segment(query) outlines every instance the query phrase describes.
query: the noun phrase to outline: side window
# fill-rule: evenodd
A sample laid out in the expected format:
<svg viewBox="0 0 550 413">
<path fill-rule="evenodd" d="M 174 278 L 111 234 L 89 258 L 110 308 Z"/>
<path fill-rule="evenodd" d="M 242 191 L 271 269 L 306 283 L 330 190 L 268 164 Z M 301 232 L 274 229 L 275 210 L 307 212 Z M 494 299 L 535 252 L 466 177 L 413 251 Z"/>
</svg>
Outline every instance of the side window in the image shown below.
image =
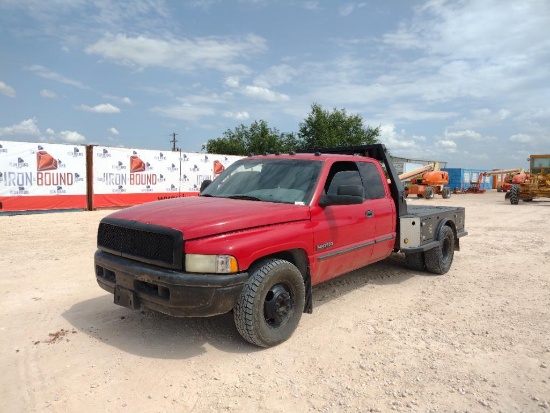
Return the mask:
<svg viewBox="0 0 550 413">
<path fill-rule="evenodd" d="M 361 173 L 363 179 L 363 183 L 365 191 L 365 199 L 375 199 L 384 198 L 386 195 L 385 188 L 382 179 L 381 175 L 376 167 L 373 163 L 367 162 L 359 162 L 359 169 Z"/>
<path fill-rule="evenodd" d="M 336 196 L 338 187 L 342 185 L 363 185 L 359 171 L 355 162 L 336 162 L 331 167 L 325 186 L 325 193 Z"/>
</svg>

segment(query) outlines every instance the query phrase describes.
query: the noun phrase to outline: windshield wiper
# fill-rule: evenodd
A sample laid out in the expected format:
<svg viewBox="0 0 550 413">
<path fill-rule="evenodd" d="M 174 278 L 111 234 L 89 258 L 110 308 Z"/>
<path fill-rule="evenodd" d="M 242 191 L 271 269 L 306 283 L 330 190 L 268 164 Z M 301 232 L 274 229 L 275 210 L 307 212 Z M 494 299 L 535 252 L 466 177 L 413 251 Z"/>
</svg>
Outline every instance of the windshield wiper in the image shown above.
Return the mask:
<svg viewBox="0 0 550 413">
<path fill-rule="evenodd" d="M 259 198 L 254 196 L 246 195 L 231 195 L 233 196 L 228 196 L 227 198 L 233 199 L 250 200 L 257 201 L 261 201 L 263 200 Z"/>
<path fill-rule="evenodd" d="M 213 197 L 213 195 L 207 194 L 199 194 L 199 196 L 204 197 Z"/>
</svg>

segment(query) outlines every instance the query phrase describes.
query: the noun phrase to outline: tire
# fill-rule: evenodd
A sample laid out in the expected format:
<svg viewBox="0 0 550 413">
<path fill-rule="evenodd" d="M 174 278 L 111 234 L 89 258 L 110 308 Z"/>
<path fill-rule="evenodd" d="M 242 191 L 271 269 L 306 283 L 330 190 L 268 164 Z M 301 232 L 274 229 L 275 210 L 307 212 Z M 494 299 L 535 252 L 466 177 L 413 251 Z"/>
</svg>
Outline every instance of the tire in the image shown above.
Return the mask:
<svg viewBox="0 0 550 413">
<path fill-rule="evenodd" d="M 519 202 L 519 186 L 517 185 L 513 185 L 510 191 L 510 203 L 513 205 L 517 205 Z"/>
<path fill-rule="evenodd" d="M 450 188 L 446 187 L 444 187 L 441 192 L 443 198 L 446 199 L 450 198 L 451 196 L 451 192 Z"/>
<path fill-rule="evenodd" d="M 502 185 L 497 185 L 497 192 L 503 192 Z"/>
<path fill-rule="evenodd" d="M 424 198 L 427 199 L 433 199 L 434 197 L 434 188 L 429 186 L 425 188 L 424 194 Z"/>
<path fill-rule="evenodd" d="M 427 270 L 432 273 L 441 275 L 447 273 L 451 267 L 454 255 L 454 251 L 455 239 L 453 230 L 448 226 L 443 226 L 440 230 L 438 236 L 439 245 L 425 252 L 425 262 Z"/>
<path fill-rule="evenodd" d="M 418 271 L 425 271 L 426 267 L 425 264 L 425 260 L 424 253 L 422 252 L 418 252 L 414 253 L 405 253 L 405 260 L 408 267 L 413 270 Z"/>
<path fill-rule="evenodd" d="M 295 330 L 300 320 L 304 310 L 305 296 L 305 289 L 303 277 L 299 270 L 289 262 L 281 259 L 267 259 L 259 262 L 250 268 L 251 275 L 242 290 L 234 310 L 234 320 L 237 330 L 244 339 L 253 344 L 262 347 L 270 347 L 281 343 L 289 338 Z"/>
</svg>

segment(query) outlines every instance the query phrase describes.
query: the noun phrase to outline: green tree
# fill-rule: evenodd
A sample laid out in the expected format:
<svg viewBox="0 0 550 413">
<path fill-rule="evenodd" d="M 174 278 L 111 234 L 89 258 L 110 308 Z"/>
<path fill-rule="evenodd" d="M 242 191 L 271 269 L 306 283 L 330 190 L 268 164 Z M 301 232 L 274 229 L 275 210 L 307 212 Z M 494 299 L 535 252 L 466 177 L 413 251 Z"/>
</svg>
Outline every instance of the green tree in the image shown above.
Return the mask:
<svg viewBox="0 0 550 413">
<path fill-rule="evenodd" d="M 314 148 L 344 146 L 354 146 L 358 145 L 379 143 L 380 127 L 373 128 L 363 126 L 363 118 L 359 115 L 348 115 L 345 109 L 335 109 L 331 112 L 323 109 L 321 105 L 313 103 L 311 107 L 311 112 L 305 120 L 300 125 L 298 136 L 298 143 L 301 148 Z"/>
<path fill-rule="evenodd" d="M 275 128 L 270 128 L 265 120 L 255 121 L 249 126 L 241 124 L 232 130 L 228 128 L 220 138 L 210 140 L 201 148 L 209 153 L 232 155 L 241 155 L 281 152 L 289 152 L 301 148 L 316 148 L 340 146 L 353 146 L 367 144 L 379 143 L 380 128 L 363 127 L 363 118 L 359 115 L 348 115 L 345 109 L 335 109 L 331 112 L 324 110 L 319 104 L 315 103 L 311 107 L 311 112 L 306 119 L 302 122 L 298 133 L 287 132 L 281 133 Z"/>
<path fill-rule="evenodd" d="M 294 133 L 281 133 L 275 128 L 270 128 L 265 120 L 255 121 L 249 126 L 241 125 L 237 126 L 234 130 L 228 129 L 223 133 L 223 137 L 209 140 L 203 147 L 206 152 L 230 155 L 248 155 L 249 153 L 258 154 L 266 152 L 287 152 L 295 149 L 297 145 L 297 141 Z"/>
</svg>

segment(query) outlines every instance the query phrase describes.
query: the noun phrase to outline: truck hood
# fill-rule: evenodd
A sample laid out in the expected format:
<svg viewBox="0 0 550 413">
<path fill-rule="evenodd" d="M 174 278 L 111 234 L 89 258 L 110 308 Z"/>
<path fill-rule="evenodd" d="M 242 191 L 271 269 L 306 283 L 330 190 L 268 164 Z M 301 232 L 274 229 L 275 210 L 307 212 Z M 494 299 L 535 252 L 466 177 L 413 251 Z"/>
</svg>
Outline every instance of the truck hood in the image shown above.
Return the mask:
<svg viewBox="0 0 550 413">
<path fill-rule="evenodd" d="M 196 196 L 198 197 L 181 198 L 158 201 L 135 206 L 110 214 L 108 218 L 113 218 L 163 226 L 181 231 L 187 240 L 264 226 L 310 219 L 309 206 L 267 202 Z"/>
</svg>

